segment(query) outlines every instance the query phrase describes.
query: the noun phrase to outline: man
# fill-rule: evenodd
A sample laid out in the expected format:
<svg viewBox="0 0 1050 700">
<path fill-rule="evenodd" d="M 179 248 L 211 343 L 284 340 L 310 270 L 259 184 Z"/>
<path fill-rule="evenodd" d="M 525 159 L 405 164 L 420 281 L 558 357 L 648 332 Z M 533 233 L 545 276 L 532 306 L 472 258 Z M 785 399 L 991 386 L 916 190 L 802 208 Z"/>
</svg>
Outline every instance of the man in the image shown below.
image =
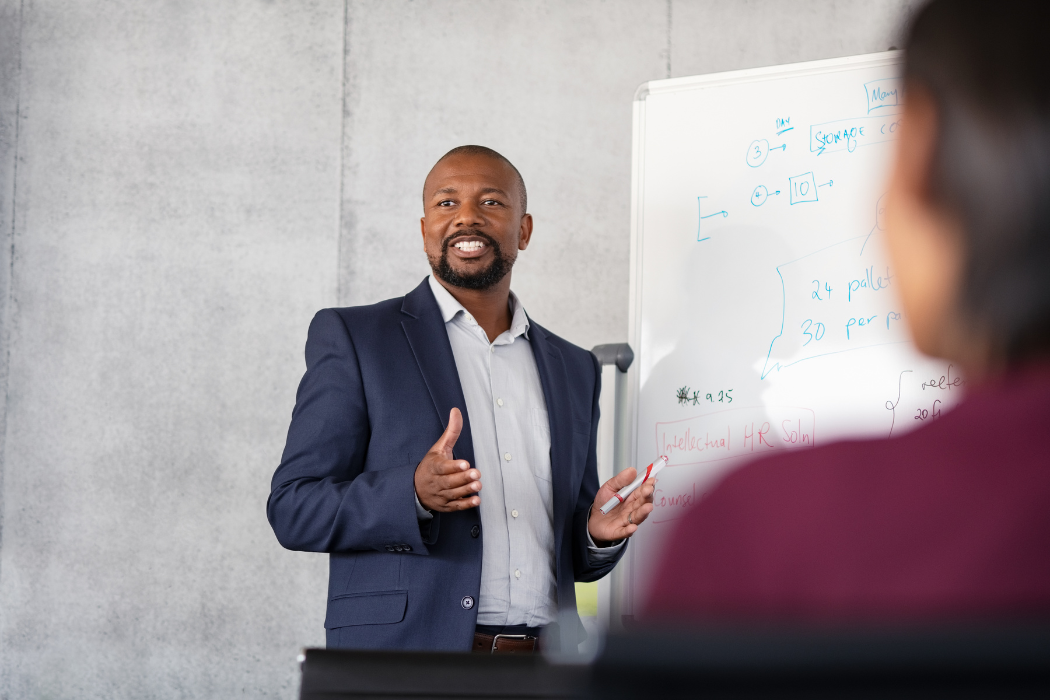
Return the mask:
<svg viewBox="0 0 1050 700">
<path fill-rule="evenodd" d="M 652 510 L 653 484 L 646 484 L 606 516 L 597 508 L 636 476 L 630 468 L 598 489 L 595 454 L 601 370 L 594 356 L 545 330 L 530 319 L 510 289 L 512 264 L 530 242 L 533 226 L 522 176 L 506 158 L 485 147 L 466 146 L 451 150 L 431 170 L 424 185 L 423 245 L 434 274 L 406 296 L 369 306 L 321 310 L 312 321 L 306 347 L 307 370 L 300 385 L 282 461 L 273 478 L 267 513 L 278 540 L 289 549 L 330 553 L 329 603 L 325 624 L 328 647 L 531 652 L 541 629 L 555 620 L 559 610 L 575 612 L 574 581 L 594 581 L 609 572 L 625 551 L 625 541 Z"/>
</svg>

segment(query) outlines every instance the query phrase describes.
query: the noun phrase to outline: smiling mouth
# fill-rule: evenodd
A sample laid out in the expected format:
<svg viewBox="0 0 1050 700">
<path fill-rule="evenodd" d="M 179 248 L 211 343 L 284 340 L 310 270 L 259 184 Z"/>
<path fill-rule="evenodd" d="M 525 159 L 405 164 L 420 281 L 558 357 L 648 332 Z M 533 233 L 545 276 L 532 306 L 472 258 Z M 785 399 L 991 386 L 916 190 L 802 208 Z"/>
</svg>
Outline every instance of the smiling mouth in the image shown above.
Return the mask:
<svg viewBox="0 0 1050 700">
<path fill-rule="evenodd" d="M 453 256 L 462 261 L 470 261 L 479 259 L 487 255 L 490 250 L 499 250 L 494 241 L 489 240 L 487 236 L 477 231 L 463 231 L 446 240 L 443 246 L 443 251 L 454 250 Z"/>
<path fill-rule="evenodd" d="M 484 241 L 476 240 L 468 240 L 466 241 L 461 241 L 456 243 L 451 246 L 463 252 L 473 252 L 478 251 L 486 247 L 487 245 Z"/>
</svg>

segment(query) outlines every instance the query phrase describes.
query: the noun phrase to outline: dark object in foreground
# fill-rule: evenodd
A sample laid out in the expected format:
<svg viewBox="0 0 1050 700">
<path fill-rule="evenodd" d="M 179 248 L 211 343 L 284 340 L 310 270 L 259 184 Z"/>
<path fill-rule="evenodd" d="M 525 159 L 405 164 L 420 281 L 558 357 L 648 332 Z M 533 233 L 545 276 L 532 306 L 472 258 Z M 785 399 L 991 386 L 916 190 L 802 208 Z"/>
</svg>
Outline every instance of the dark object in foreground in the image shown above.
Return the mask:
<svg viewBox="0 0 1050 700">
<path fill-rule="evenodd" d="M 711 629 L 700 632 L 650 629 L 609 637 L 603 653 L 592 666 L 553 664 L 540 655 L 483 655 L 447 653 L 308 650 L 303 665 L 301 700 L 336 700 L 342 698 L 578 698 L 613 699 L 736 698 L 1050 698 L 1050 627 L 1046 626 L 877 630 L 809 630 Z"/>
<path fill-rule="evenodd" d="M 1050 698 L 1050 626 L 920 630 L 911 629 L 863 631 L 727 630 L 681 633 L 663 630 L 646 630 L 608 638 L 604 652 L 595 663 L 589 690 L 591 697 L 606 700 L 621 698 L 756 698 Z"/>
<path fill-rule="evenodd" d="M 307 649 L 302 668 L 301 700 L 336 700 L 344 698 L 381 698 L 388 700 L 403 698 L 497 698 L 501 699 L 532 698 L 579 698 L 585 695 L 589 668 L 581 665 L 553 665 L 538 654 L 516 655 L 485 655 L 438 652 L 391 652 Z"/>
</svg>

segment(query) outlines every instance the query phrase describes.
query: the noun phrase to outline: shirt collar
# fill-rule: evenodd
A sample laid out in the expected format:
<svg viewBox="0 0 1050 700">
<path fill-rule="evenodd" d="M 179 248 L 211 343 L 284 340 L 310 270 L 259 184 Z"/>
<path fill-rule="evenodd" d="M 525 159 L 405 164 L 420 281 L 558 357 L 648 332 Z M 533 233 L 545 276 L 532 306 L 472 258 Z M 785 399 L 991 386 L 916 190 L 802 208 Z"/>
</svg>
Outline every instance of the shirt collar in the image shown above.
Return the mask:
<svg viewBox="0 0 1050 700">
<path fill-rule="evenodd" d="M 453 320 L 461 311 L 465 317 L 470 314 L 462 305 L 445 287 L 435 280 L 434 276 L 430 275 L 428 279 L 431 290 L 439 307 L 443 320 L 446 324 Z M 523 335 L 528 339 L 528 332 L 530 325 L 527 315 L 518 297 L 511 291 L 509 297 L 509 302 L 512 314 L 511 325 L 509 331 L 511 338 Z"/>
</svg>

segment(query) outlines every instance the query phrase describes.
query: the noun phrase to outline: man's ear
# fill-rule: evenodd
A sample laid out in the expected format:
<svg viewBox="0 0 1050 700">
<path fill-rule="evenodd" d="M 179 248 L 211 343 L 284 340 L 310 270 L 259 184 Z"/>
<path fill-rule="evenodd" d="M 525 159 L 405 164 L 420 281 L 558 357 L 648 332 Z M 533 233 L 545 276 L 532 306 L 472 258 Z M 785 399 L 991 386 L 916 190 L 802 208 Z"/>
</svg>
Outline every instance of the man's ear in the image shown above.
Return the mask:
<svg viewBox="0 0 1050 700">
<path fill-rule="evenodd" d="M 425 240 L 426 236 L 425 231 L 425 217 L 421 217 L 420 222 L 421 235 L 424 242 L 424 249 L 425 247 Z"/>
<path fill-rule="evenodd" d="M 531 215 L 527 213 L 521 218 L 521 223 L 518 249 L 522 251 L 526 250 L 530 241 L 533 228 L 533 219 Z"/>
</svg>

